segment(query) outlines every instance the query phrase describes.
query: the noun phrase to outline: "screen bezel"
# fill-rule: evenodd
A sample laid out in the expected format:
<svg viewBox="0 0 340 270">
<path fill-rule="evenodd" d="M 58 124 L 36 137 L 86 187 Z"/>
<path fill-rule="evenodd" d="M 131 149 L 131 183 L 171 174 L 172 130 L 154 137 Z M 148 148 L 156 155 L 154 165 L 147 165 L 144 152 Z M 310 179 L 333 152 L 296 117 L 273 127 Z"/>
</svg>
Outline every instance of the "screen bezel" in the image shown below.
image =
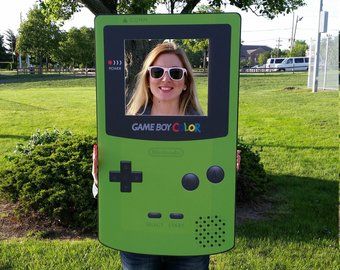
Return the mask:
<svg viewBox="0 0 340 270">
<path fill-rule="evenodd" d="M 211 25 L 156 25 L 126 26 L 108 25 L 104 27 L 105 100 L 106 122 L 106 133 L 113 136 L 149 140 L 173 141 L 205 139 L 223 137 L 228 134 L 228 111 L 230 84 L 230 69 L 231 29 L 230 25 L 213 24 Z M 137 116 L 125 115 L 125 89 L 124 66 L 124 41 L 134 39 L 196 39 L 209 38 L 208 101 L 208 116 L 202 116 L 192 115 L 188 116 Z M 149 129 L 136 131 L 131 127 L 137 123 L 148 125 L 172 125 L 175 123 L 183 127 L 192 124 L 200 126 L 199 130 L 193 131 L 183 129 L 179 132 L 174 132 L 174 130 L 156 130 Z M 108 64 L 113 60 L 122 64 L 114 67 Z"/>
</svg>

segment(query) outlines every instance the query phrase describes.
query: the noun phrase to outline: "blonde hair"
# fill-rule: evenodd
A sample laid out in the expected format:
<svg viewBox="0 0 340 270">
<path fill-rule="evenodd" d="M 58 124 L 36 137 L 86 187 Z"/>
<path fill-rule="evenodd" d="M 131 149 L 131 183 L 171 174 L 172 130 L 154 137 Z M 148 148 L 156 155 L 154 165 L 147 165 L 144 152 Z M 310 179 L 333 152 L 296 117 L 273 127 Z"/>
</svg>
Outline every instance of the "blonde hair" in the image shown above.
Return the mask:
<svg viewBox="0 0 340 270">
<path fill-rule="evenodd" d="M 137 80 L 132 97 L 127 106 L 127 115 L 138 115 L 143 114 L 146 109 L 148 105 L 152 105 L 152 94 L 149 88 L 149 73 L 148 69 L 156 60 L 160 55 L 165 54 L 174 54 L 179 58 L 183 65 L 183 67 L 187 69 L 187 74 L 186 72 L 185 79 L 186 91 L 182 91 L 180 98 L 180 103 L 179 109 L 180 115 L 184 115 L 189 112 L 194 112 L 197 114 L 202 115 L 203 113 L 197 97 L 197 93 L 191 65 L 183 49 L 177 47 L 175 43 L 169 42 L 163 42 L 165 43 L 158 44 L 147 56 L 144 62 L 141 70 L 137 76 Z"/>
</svg>

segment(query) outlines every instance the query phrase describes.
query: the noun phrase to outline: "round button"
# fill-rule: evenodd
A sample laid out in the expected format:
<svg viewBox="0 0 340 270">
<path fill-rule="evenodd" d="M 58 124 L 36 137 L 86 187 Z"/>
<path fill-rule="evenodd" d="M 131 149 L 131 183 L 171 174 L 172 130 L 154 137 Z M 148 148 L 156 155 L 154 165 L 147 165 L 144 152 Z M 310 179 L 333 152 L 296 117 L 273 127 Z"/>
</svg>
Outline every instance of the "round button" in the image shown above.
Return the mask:
<svg viewBox="0 0 340 270">
<path fill-rule="evenodd" d="M 224 178 L 224 172 L 222 168 L 218 166 L 211 166 L 207 171 L 206 175 L 207 175 L 208 180 L 213 183 L 220 183 Z"/>
<path fill-rule="evenodd" d="M 184 175 L 182 179 L 182 185 L 186 190 L 191 191 L 196 189 L 199 185 L 199 179 L 196 175 L 192 173 L 187 173 L 189 174 Z"/>
</svg>

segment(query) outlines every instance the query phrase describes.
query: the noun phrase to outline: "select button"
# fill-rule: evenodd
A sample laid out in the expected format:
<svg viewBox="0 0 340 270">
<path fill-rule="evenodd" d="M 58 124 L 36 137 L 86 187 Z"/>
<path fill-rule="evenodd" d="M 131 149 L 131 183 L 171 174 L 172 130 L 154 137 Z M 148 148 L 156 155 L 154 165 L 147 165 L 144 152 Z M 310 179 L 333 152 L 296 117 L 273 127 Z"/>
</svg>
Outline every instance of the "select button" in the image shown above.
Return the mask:
<svg viewBox="0 0 340 270">
<path fill-rule="evenodd" d="M 151 218 L 161 218 L 161 213 L 155 212 L 150 212 L 149 214 L 148 212 L 148 217 Z"/>
<path fill-rule="evenodd" d="M 170 216 L 171 219 L 183 219 L 184 217 L 184 215 L 180 213 L 171 213 Z"/>
</svg>

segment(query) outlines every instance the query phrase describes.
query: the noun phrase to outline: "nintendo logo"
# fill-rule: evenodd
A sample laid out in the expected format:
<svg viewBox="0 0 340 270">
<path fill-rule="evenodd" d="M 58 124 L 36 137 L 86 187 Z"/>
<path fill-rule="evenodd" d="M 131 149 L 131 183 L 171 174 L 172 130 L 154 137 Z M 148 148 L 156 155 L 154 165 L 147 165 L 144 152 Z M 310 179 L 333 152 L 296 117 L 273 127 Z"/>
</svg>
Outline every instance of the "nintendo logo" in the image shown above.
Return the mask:
<svg viewBox="0 0 340 270">
<path fill-rule="evenodd" d="M 151 148 L 148 150 L 148 154 L 151 156 L 158 157 L 180 157 L 184 155 L 184 151 L 182 149 L 178 148 L 163 148 L 157 147 L 159 148 Z"/>
</svg>

